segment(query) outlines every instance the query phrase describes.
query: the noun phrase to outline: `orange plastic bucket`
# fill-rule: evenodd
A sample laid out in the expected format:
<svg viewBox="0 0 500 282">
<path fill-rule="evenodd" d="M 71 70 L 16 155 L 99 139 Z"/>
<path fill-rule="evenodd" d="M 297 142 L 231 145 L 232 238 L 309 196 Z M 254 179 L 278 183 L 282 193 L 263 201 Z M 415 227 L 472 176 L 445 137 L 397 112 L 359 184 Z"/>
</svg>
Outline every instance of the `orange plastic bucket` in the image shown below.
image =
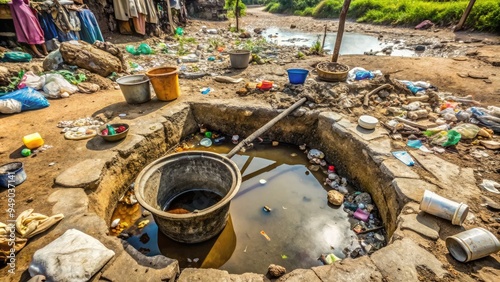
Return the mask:
<svg viewBox="0 0 500 282">
<path fill-rule="evenodd" d="M 173 66 L 165 66 L 151 69 L 145 73 L 149 78 L 158 99 L 164 101 L 169 101 L 177 99 L 180 95 L 180 89 L 178 75 L 178 68 Z"/>
</svg>

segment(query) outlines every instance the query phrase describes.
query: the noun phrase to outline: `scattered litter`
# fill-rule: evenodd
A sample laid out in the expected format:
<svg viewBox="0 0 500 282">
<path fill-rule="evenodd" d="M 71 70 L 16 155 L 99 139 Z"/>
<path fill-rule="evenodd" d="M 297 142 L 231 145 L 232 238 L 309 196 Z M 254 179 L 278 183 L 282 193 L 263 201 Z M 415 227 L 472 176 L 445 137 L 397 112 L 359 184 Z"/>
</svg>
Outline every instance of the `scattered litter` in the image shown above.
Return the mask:
<svg viewBox="0 0 500 282">
<path fill-rule="evenodd" d="M 187 260 L 190 264 L 192 261 L 192 259 L 188 258 L 187 257 Z"/>
<path fill-rule="evenodd" d="M 393 156 L 395 157 L 402 162 L 408 166 L 412 166 L 415 164 L 413 159 L 412 158 L 408 153 L 409 152 L 403 151 L 395 151 L 397 152 L 392 152 Z"/>
<path fill-rule="evenodd" d="M 430 150 L 424 145 L 423 145 L 419 147 L 419 150 L 426 153 L 432 153 L 434 152 Z"/>
<path fill-rule="evenodd" d="M 150 221 L 148 220 L 144 220 L 140 222 L 137 224 L 137 226 L 140 230 L 141 229 L 145 227 L 145 226 L 149 224 Z"/>
<path fill-rule="evenodd" d="M 265 233 L 266 232 L 262 230 L 261 232 L 260 230 L 260 234 L 264 236 L 268 241 L 271 241 L 270 237 Z"/>
<path fill-rule="evenodd" d="M 194 258 L 193 261 L 195 263 L 197 263 L 199 260 L 199 258 Z"/>
<path fill-rule="evenodd" d="M 265 212 L 271 212 L 272 210 L 270 207 L 266 206 L 264 206 L 263 209 Z"/>
<path fill-rule="evenodd" d="M 205 87 L 200 89 L 201 94 L 206 95 L 210 93 L 211 91 L 212 90 L 208 87 Z"/>
<path fill-rule="evenodd" d="M 56 164 L 55 162 L 52 162 L 47 165 L 52 166 Z"/>
<path fill-rule="evenodd" d="M 500 188 L 500 184 L 492 180 L 484 179 L 483 180 L 483 181 L 479 186 L 484 189 L 488 191 L 496 194 L 500 194 L 500 191 L 497 189 Z"/>
<path fill-rule="evenodd" d="M 308 155 L 308 159 L 310 159 L 310 160 L 314 158 L 321 159 L 323 159 L 325 156 L 323 152 L 319 150 L 315 149 L 311 149 L 310 151 L 309 149 Z"/>
<path fill-rule="evenodd" d="M 282 205 L 282 209 L 286 210 L 287 208 L 283 206 Z"/>
<path fill-rule="evenodd" d="M 239 140 L 239 135 L 233 135 L 231 140 L 233 144 L 238 144 Z"/>
<path fill-rule="evenodd" d="M 322 262 L 326 265 L 330 265 L 337 261 L 338 261 L 342 260 L 336 256 L 332 253 L 325 255 L 322 254 L 319 259 Z"/>
<path fill-rule="evenodd" d="M 246 245 L 244 250 L 242 251 L 246 253 L 247 251 L 247 247 L 249 246 Z"/>
<path fill-rule="evenodd" d="M 259 182 L 259 183 L 263 185 L 267 183 L 268 182 L 264 179 L 260 179 Z"/>
<path fill-rule="evenodd" d="M 204 146 L 205 147 L 210 147 L 212 144 L 212 140 L 209 138 L 202 138 L 204 139 L 200 140 L 200 145 Z"/>
<path fill-rule="evenodd" d="M 27 157 L 31 155 L 32 151 L 30 149 L 26 148 L 24 148 L 23 150 L 22 148 L 21 154 L 22 156 Z"/>
<path fill-rule="evenodd" d="M 282 254 L 281 257 L 283 259 L 288 259 L 288 256 L 284 254 Z"/>
<path fill-rule="evenodd" d="M 128 115 L 124 113 L 122 113 L 118 115 L 120 116 L 118 117 L 125 117 Z"/>
<path fill-rule="evenodd" d="M 218 76 L 214 77 L 214 80 L 218 82 L 225 83 L 230 83 L 235 84 L 239 83 L 243 81 L 243 78 L 238 78 L 236 79 L 231 77 L 225 76 Z"/>
<path fill-rule="evenodd" d="M 412 148 L 420 149 L 419 148 L 423 145 L 421 141 L 417 139 L 418 140 L 408 140 L 407 145 L 408 146 Z"/>
<path fill-rule="evenodd" d="M 112 228 L 114 228 L 118 226 L 120 222 L 120 219 L 118 218 L 114 220 L 113 220 L 110 226 Z"/>
</svg>

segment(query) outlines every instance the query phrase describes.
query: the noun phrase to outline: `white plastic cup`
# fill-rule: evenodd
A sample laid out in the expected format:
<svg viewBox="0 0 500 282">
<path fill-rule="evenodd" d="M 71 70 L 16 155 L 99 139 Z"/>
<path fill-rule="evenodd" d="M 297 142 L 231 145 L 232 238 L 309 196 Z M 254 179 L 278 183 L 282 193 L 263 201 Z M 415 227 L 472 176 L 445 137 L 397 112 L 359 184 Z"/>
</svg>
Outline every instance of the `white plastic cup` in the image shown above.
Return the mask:
<svg viewBox="0 0 500 282">
<path fill-rule="evenodd" d="M 500 243 L 494 234 L 483 228 L 474 228 L 446 238 L 446 246 L 450 254 L 457 260 L 461 262 L 466 262 L 478 259 L 500 251 Z"/>
<path fill-rule="evenodd" d="M 458 203 L 450 200 L 446 198 L 440 196 L 430 191 L 426 190 L 424 193 L 422 200 L 420 204 L 420 210 L 421 210 L 444 219 L 451 220 L 452 225 L 462 225 L 468 214 L 469 208 L 466 204 L 462 203 Z"/>
</svg>

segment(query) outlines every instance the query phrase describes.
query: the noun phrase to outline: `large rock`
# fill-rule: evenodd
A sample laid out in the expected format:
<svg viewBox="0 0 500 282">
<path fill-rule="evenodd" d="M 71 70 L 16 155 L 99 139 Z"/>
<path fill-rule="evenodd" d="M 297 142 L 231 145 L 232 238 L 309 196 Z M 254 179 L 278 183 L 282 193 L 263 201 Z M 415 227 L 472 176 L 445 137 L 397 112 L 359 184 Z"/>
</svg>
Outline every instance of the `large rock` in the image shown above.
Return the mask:
<svg viewBox="0 0 500 282">
<path fill-rule="evenodd" d="M 60 48 L 60 52 L 65 63 L 83 68 L 100 75 L 106 77 L 115 72 L 121 72 L 123 69 L 122 63 L 119 58 L 105 51 L 99 49 L 84 41 L 69 41 L 61 44 Z"/>
<path fill-rule="evenodd" d="M 78 188 L 93 189 L 97 188 L 98 183 L 100 179 L 106 161 L 102 159 L 87 159 L 67 169 L 58 176 L 55 180 L 55 184 L 60 186 L 72 188 Z"/>
<path fill-rule="evenodd" d="M 34 254 L 28 270 L 31 276 L 44 275 L 48 281 L 69 282 L 87 281 L 109 261 L 116 254 L 108 249 L 100 242 L 96 239 L 76 229 L 71 229 L 66 231 L 63 235 L 41 249 L 37 250 Z"/>
<path fill-rule="evenodd" d="M 330 190 L 327 194 L 328 200 L 330 204 L 340 206 L 338 205 L 342 205 L 344 199 L 344 195 L 338 191 L 334 190 Z"/>
</svg>

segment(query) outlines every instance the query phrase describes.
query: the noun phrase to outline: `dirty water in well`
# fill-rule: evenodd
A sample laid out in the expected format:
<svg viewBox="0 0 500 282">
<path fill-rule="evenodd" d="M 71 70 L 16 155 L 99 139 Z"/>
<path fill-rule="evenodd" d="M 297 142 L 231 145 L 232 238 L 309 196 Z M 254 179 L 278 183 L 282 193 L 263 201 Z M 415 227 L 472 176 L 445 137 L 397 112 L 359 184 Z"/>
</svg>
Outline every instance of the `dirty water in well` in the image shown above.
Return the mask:
<svg viewBox="0 0 500 282">
<path fill-rule="evenodd" d="M 361 249 L 358 237 L 352 230 L 356 221 L 340 207 L 335 207 L 327 202 L 327 189 L 322 185 L 326 174 L 321 170 L 311 171 L 307 154 L 299 150 L 297 146 L 280 143 L 278 147 L 270 144 L 258 145 L 244 153 L 237 154 L 232 159 L 240 169 L 243 180 L 240 190 L 231 202 L 228 224 L 220 234 L 208 241 L 195 244 L 185 244 L 176 242 L 162 235 L 149 212 L 143 210 L 134 200 L 133 193 L 129 191 L 124 197 L 128 203 L 120 202 L 112 217 L 112 221 L 120 217 L 120 223 L 110 230 L 112 235 L 117 235 L 122 232 L 120 236 L 141 252 L 149 256 L 161 254 L 178 260 L 181 268 L 194 267 L 223 269 L 236 274 L 248 272 L 265 273 L 270 263 L 279 264 L 290 270 L 298 268 L 307 268 L 323 264 L 318 258 L 323 254 L 333 254 L 339 258 L 344 258 L 347 250 Z M 199 145 L 200 137 L 195 137 L 185 148 L 210 151 L 222 154 L 227 154 L 234 145 L 228 144 L 206 148 Z M 194 201 L 182 196 L 170 204 L 171 209 L 185 209 L 190 210 L 204 208 L 193 206 Z M 207 198 L 214 200 L 213 195 L 202 194 L 196 195 L 206 202 Z"/>
<path fill-rule="evenodd" d="M 379 41 L 377 37 L 364 34 L 347 32 L 343 36 L 340 51 L 340 55 L 357 54 L 363 54 L 366 52 L 376 52 L 381 50 L 385 47 L 393 47 L 392 50 L 391 56 L 400 56 L 407 57 L 418 56 L 413 50 L 405 49 L 404 42 L 401 41 L 397 44 L 390 44 Z M 264 30 L 262 34 L 267 41 L 284 46 L 300 46 L 311 47 L 317 41 L 322 42 L 323 38 L 323 33 L 316 33 L 292 30 L 290 29 L 281 29 L 276 27 L 272 27 Z M 324 50 L 331 54 L 333 51 L 337 33 L 328 32 L 326 36 Z"/>
</svg>

